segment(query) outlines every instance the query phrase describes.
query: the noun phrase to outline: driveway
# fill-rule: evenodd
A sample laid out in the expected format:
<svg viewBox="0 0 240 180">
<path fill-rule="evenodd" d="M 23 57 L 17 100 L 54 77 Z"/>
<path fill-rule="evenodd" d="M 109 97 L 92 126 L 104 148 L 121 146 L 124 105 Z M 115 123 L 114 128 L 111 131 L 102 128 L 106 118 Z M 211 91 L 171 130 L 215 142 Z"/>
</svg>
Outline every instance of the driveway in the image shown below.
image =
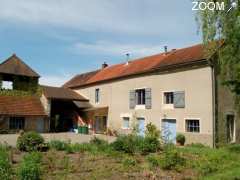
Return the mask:
<svg viewBox="0 0 240 180">
<path fill-rule="evenodd" d="M 44 138 L 46 142 L 48 142 L 52 140 L 55 140 L 68 141 L 72 143 L 84 143 L 88 142 L 95 136 L 101 139 L 105 140 L 109 142 L 113 142 L 116 138 L 115 137 L 98 134 L 94 135 L 89 135 L 79 134 L 68 132 L 66 133 L 45 133 L 41 134 Z M 0 137 L 0 143 L 6 143 L 11 146 L 16 147 L 16 142 L 19 135 L 20 134 L 1 134 Z"/>
</svg>

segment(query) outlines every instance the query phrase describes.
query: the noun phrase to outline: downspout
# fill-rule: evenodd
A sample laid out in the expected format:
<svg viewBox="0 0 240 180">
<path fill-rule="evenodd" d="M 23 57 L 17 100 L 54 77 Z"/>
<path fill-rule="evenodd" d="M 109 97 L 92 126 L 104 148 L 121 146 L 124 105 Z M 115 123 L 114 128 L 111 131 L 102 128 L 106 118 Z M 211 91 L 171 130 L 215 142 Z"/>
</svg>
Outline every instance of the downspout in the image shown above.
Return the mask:
<svg viewBox="0 0 240 180">
<path fill-rule="evenodd" d="M 212 123 L 213 121 L 212 127 L 213 125 L 213 148 L 217 147 L 216 146 L 216 144 L 215 140 L 216 142 L 215 136 L 216 138 L 216 81 L 215 72 L 214 65 L 211 65 L 211 71 L 212 87 L 212 106 L 213 110 L 212 113 L 213 119 Z"/>
</svg>

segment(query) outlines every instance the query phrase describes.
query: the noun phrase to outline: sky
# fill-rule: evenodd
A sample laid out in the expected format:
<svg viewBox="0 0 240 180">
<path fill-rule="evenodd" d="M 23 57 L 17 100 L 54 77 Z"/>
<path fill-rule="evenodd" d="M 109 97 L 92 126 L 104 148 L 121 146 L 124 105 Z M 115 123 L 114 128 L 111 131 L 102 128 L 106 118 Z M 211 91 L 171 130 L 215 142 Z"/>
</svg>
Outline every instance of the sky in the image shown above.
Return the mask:
<svg viewBox="0 0 240 180">
<path fill-rule="evenodd" d="M 134 59 L 163 52 L 165 44 L 169 49 L 181 48 L 193 45 L 201 42 L 201 36 L 198 32 L 198 27 L 195 17 L 195 13 L 192 9 L 192 4 L 191 0 L 0 0 L 0 62 L 2 62 L 14 53 L 41 75 L 40 83 L 45 85 L 60 86 L 76 74 L 87 72 L 100 68 L 102 63 L 106 61 L 109 65 L 124 62 L 126 59 L 126 53 L 130 53 L 130 59 Z"/>
</svg>

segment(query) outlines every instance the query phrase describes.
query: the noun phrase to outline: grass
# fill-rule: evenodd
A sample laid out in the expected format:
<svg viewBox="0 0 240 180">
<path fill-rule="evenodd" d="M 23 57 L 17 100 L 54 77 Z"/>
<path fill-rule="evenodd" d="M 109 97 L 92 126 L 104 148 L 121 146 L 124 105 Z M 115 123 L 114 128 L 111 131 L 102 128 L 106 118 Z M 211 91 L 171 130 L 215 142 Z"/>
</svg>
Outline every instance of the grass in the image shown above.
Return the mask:
<svg viewBox="0 0 240 180">
<path fill-rule="evenodd" d="M 141 153 L 125 153 L 121 151 L 117 151 L 110 145 L 103 141 L 95 140 L 90 143 L 76 144 L 72 144 L 65 142 L 54 142 L 48 152 L 37 153 L 22 153 L 14 150 L 12 159 L 16 164 L 11 164 L 7 156 L 11 150 L 0 145 L 0 150 L 4 153 L 0 154 L 3 165 L 6 164 L 7 169 L 13 171 L 13 179 L 17 178 L 19 168 L 23 168 L 23 174 L 30 173 L 29 175 L 32 175 L 32 166 L 35 170 L 36 176 L 40 175 L 42 179 L 155 179 L 160 179 L 164 178 L 175 179 L 207 179 L 211 180 L 220 179 L 240 179 L 240 145 L 231 145 L 217 149 L 208 148 L 198 144 L 179 148 L 174 146 L 167 146 L 158 152 L 145 155 Z M 10 175 L 8 179 L 12 179 Z"/>
</svg>

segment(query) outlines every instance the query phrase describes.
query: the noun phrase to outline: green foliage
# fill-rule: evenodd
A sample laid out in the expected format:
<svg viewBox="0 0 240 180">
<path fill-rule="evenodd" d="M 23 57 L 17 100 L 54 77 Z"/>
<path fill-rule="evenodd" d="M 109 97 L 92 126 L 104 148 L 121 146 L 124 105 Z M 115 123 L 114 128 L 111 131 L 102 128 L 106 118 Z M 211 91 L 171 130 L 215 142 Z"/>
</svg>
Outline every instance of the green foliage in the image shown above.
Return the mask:
<svg viewBox="0 0 240 180">
<path fill-rule="evenodd" d="M 104 145 L 108 144 L 108 142 L 99 138 L 95 136 L 90 140 L 91 145 L 92 144 L 94 144 L 100 146 L 100 145 Z"/>
<path fill-rule="evenodd" d="M 39 150 L 40 146 L 42 146 L 44 143 L 44 139 L 39 133 L 35 132 L 27 132 L 25 133 L 24 133 L 18 137 L 17 142 L 17 148 L 21 151 L 25 151 L 29 152 L 31 151 L 35 151 Z"/>
<path fill-rule="evenodd" d="M 111 144 L 114 150 L 119 151 L 121 151 L 127 153 L 132 154 L 138 151 L 142 144 L 144 140 L 144 138 L 142 138 L 142 137 L 131 134 L 127 135 L 124 135 L 120 136 Z"/>
<path fill-rule="evenodd" d="M 38 152 L 31 152 L 33 153 L 26 154 L 23 159 L 18 170 L 18 178 L 21 180 L 39 180 L 41 175 L 41 163 L 42 157 L 40 153 Z"/>
<path fill-rule="evenodd" d="M 211 55 L 215 52 L 217 52 L 218 59 L 219 61 L 215 63 L 219 67 L 217 68 L 220 72 L 222 83 L 230 88 L 237 96 L 240 95 L 240 50 L 239 46 L 240 42 L 240 13 L 239 2 L 237 7 L 228 12 L 224 11 L 210 10 L 207 9 L 203 11 L 199 11 L 197 15 L 197 19 L 201 28 L 204 42 L 206 46 L 206 53 Z M 224 2 L 227 8 L 231 2 L 230 0 L 218 0 L 214 2 Z M 206 3 L 213 1 L 211 0 L 205 0 Z M 215 41 L 213 40 L 220 40 L 224 40 L 222 41 Z M 236 98 L 237 102 L 240 99 Z M 224 44 L 223 46 L 222 43 L 224 41 Z"/>
<path fill-rule="evenodd" d="M 180 152 L 178 152 L 176 148 L 169 147 L 165 149 L 163 154 L 160 160 L 160 166 L 164 169 L 171 170 L 175 170 L 180 171 L 182 167 L 183 168 L 186 164 L 186 160 Z"/>
<path fill-rule="evenodd" d="M 9 156 L 9 152 L 8 154 L 7 148 L 1 145 L 0 152 L 0 179 L 8 180 L 12 179 L 12 170 L 10 161 Z"/>
<path fill-rule="evenodd" d="M 185 143 L 185 136 L 182 134 L 178 133 L 176 137 L 176 140 L 180 145 L 184 145 Z"/>
<path fill-rule="evenodd" d="M 141 145 L 140 146 L 140 150 L 142 154 L 145 154 L 157 152 L 159 149 L 160 151 L 160 141 L 155 137 L 145 137 L 143 140 Z"/>
<path fill-rule="evenodd" d="M 156 167 L 160 166 L 160 158 L 158 156 L 154 155 L 148 155 L 147 158 L 148 164 L 149 162 L 151 169 L 152 167 Z"/>
<path fill-rule="evenodd" d="M 146 125 L 146 129 L 145 136 L 148 137 L 153 137 L 158 139 L 160 136 L 160 130 L 158 130 L 156 126 L 151 123 L 149 123 Z"/>
<path fill-rule="evenodd" d="M 199 143 L 191 143 L 193 144 L 189 144 L 188 146 L 198 148 L 203 148 L 207 147 L 203 144 Z"/>
<path fill-rule="evenodd" d="M 129 158 L 125 158 L 122 163 L 123 163 L 123 166 L 127 168 L 134 166 L 138 165 L 137 164 L 137 162 L 134 158 L 128 157 Z"/>
<path fill-rule="evenodd" d="M 229 144 L 231 145 L 227 145 L 226 148 L 228 151 L 235 153 L 240 153 L 240 144 Z"/>
<path fill-rule="evenodd" d="M 69 143 L 63 141 L 57 140 L 53 140 L 49 142 L 49 144 L 50 148 L 55 149 L 59 151 L 63 151 L 67 149 L 69 145 Z"/>
</svg>

